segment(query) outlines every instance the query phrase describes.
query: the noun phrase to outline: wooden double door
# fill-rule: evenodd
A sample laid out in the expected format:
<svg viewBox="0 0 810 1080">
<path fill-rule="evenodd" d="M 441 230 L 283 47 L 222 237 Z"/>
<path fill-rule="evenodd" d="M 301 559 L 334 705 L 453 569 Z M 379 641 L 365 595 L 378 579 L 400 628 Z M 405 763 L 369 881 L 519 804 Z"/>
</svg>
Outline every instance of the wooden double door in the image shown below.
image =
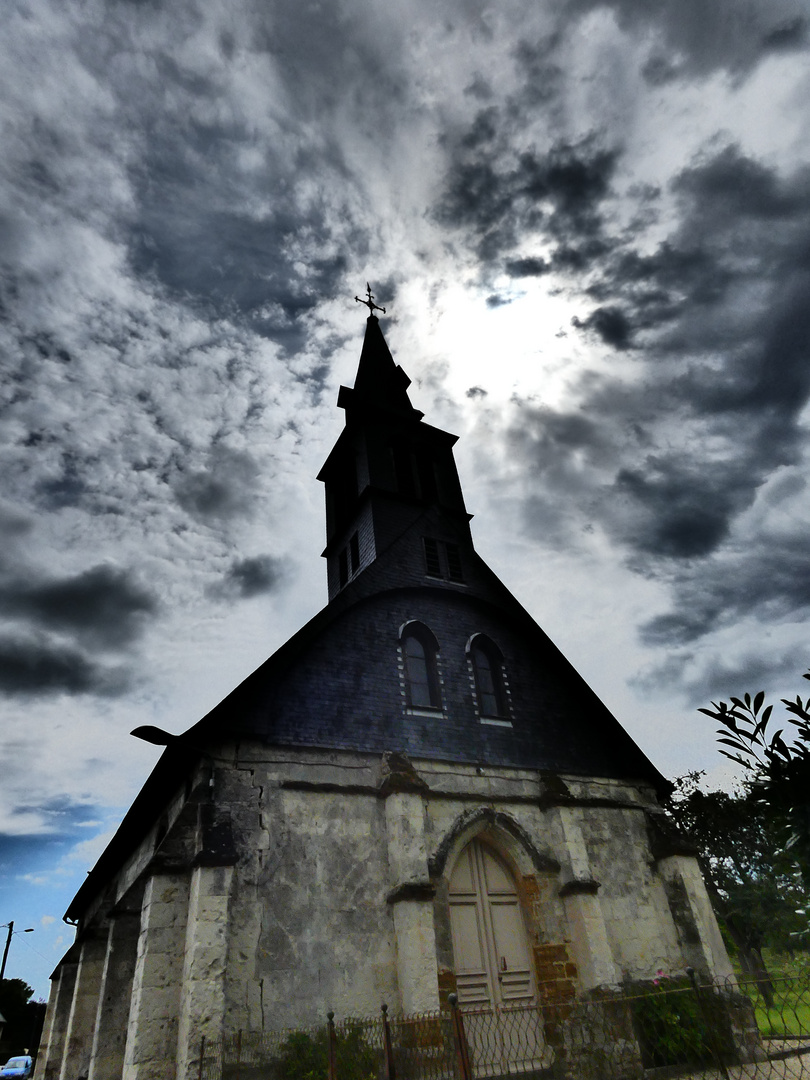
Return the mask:
<svg viewBox="0 0 810 1080">
<path fill-rule="evenodd" d="M 450 916 L 459 1004 L 463 1006 L 497 1007 L 504 1006 L 533 1006 L 536 1000 L 530 950 L 515 882 L 506 864 L 494 850 L 479 840 L 473 840 L 463 849 L 452 872 L 449 891 Z"/>
</svg>

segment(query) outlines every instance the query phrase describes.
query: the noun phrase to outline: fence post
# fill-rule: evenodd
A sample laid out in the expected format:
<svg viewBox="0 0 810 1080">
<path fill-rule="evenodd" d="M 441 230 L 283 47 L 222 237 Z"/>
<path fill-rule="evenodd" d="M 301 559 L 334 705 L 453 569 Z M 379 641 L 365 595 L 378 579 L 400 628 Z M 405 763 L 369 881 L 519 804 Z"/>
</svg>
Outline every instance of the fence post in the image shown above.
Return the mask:
<svg viewBox="0 0 810 1080">
<path fill-rule="evenodd" d="M 204 1058 L 206 1038 L 203 1034 L 201 1038 L 199 1059 L 198 1080 L 203 1080 L 203 1074 Z"/>
<path fill-rule="evenodd" d="M 235 1080 L 240 1080 L 241 1074 L 241 1056 L 242 1034 L 242 1029 L 239 1029 L 237 1035 L 236 1058 L 236 1076 Z"/>
<path fill-rule="evenodd" d="M 456 993 L 449 993 L 448 998 L 451 1009 L 453 1032 L 456 1049 L 460 1080 L 473 1080 L 469 1054 L 469 1050 L 464 1030 L 463 1016 L 458 1007 L 458 999 Z"/>
<path fill-rule="evenodd" d="M 381 1007 L 383 1023 L 383 1037 L 385 1057 L 385 1080 L 396 1080 L 396 1073 L 391 1035 L 390 1026 L 387 1014 L 388 1008 L 387 1004 L 383 1003 Z"/>
<path fill-rule="evenodd" d="M 730 1080 L 728 1072 L 723 1060 L 715 1037 L 716 1033 L 714 1021 L 705 1008 L 696 973 L 692 967 L 687 967 L 686 972 L 693 989 L 697 1003 L 699 1013 L 707 1029 L 711 1052 L 722 1075 L 725 1080 Z"/>
<path fill-rule="evenodd" d="M 334 1021 L 334 1012 L 330 1010 L 327 1014 L 328 1023 L 327 1026 L 328 1059 L 327 1080 L 337 1080 L 336 1049 L 336 1035 Z"/>
</svg>

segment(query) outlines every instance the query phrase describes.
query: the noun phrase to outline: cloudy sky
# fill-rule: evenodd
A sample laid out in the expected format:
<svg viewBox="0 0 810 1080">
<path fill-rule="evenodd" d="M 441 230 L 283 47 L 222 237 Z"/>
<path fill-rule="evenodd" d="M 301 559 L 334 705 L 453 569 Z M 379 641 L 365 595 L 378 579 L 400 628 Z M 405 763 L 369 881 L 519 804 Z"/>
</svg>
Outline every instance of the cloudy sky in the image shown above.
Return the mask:
<svg viewBox="0 0 810 1080">
<path fill-rule="evenodd" d="M 392 352 L 412 378 L 411 398 L 429 422 L 459 433 L 458 460 L 478 548 L 667 775 L 718 765 L 711 724 L 694 711 L 710 699 L 747 689 L 795 694 L 809 660 L 810 566 L 806 469 L 810 375 L 810 24 L 801 0 L 396 0 L 7 0 L 0 51 L 2 150 L 0 157 L 0 749 L 0 919 L 37 930 L 14 940 L 7 971 L 47 993 L 47 976 L 73 936 L 60 916 L 158 754 L 127 734 L 141 722 L 180 731 L 200 717 L 325 603 L 322 490 L 314 478 L 343 422 L 335 406 L 338 384 L 353 382 L 366 313 L 352 298 L 371 280 Z"/>
</svg>

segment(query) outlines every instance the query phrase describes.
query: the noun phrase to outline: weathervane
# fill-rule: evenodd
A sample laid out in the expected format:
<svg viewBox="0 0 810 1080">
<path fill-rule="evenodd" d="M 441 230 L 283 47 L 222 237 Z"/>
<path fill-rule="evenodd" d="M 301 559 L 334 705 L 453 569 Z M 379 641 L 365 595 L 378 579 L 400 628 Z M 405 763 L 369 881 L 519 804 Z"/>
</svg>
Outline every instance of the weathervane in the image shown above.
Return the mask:
<svg viewBox="0 0 810 1080">
<path fill-rule="evenodd" d="M 375 304 L 373 295 L 370 288 L 370 285 L 367 281 L 367 289 L 368 299 L 362 299 L 359 297 L 355 296 L 355 300 L 369 307 L 370 315 L 373 315 L 373 310 L 379 310 L 383 313 L 386 314 L 386 309 Z"/>
</svg>

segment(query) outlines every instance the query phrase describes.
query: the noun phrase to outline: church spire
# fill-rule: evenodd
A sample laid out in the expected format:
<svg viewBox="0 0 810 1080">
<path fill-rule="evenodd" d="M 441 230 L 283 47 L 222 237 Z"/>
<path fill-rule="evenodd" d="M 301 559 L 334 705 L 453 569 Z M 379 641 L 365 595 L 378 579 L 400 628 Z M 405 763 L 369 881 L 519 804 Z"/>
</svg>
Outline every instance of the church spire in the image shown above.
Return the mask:
<svg viewBox="0 0 810 1080">
<path fill-rule="evenodd" d="M 369 288 L 369 301 L 360 301 L 371 308 L 353 389 L 341 385 L 337 405 L 346 411 L 346 425 L 318 476 L 325 483 L 327 545 L 323 553 L 327 560 L 330 600 L 355 576 L 377 560 L 378 555 L 412 532 L 413 557 L 421 566 L 423 534 L 455 547 L 471 547 L 469 525 L 452 450 L 457 437 L 424 423 L 422 412 L 413 407 L 407 392 L 411 380 L 391 356 L 374 310 L 383 310 L 375 305 Z M 393 576 L 402 579 L 401 569 L 392 567 Z M 429 515 L 430 525 L 418 525 Z"/>
<path fill-rule="evenodd" d="M 353 389 L 341 387 L 338 398 L 338 406 L 347 410 L 347 423 L 355 412 L 365 413 L 371 410 L 397 413 L 418 420 L 423 414 L 414 408 L 409 399 L 407 389 L 411 381 L 401 367 L 395 363 L 385 340 L 377 317 L 372 313 L 368 318 L 358 369 Z"/>
<path fill-rule="evenodd" d="M 366 300 L 355 295 L 355 300 L 369 308 L 369 315 L 354 388 L 340 387 L 338 406 L 347 410 L 347 424 L 358 413 L 365 414 L 370 410 L 396 413 L 412 419 L 420 420 L 423 414 L 412 406 L 407 393 L 407 389 L 411 381 L 401 367 L 395 363 L 383 335 L 375 311 L 380 311 L 385 315 L 386 309 L 376 304 L 368 282 Z"/>
</svg>

